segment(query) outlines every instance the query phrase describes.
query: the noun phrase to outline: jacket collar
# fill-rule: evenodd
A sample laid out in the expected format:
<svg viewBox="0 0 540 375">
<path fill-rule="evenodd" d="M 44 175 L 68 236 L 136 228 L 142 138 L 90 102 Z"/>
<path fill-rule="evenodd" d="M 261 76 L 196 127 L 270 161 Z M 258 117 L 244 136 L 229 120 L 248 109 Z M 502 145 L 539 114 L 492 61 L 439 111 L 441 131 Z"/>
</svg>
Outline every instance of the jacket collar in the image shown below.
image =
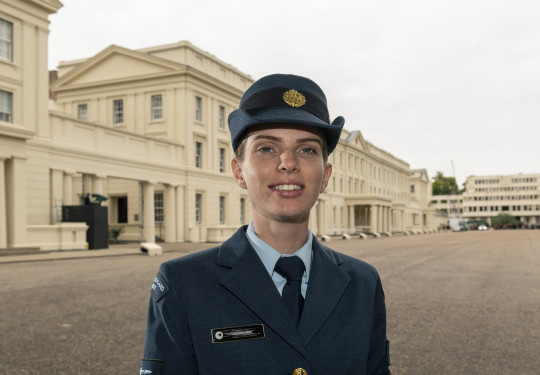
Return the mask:
<svg viewBox="0 0 540 375">
<path fill-rule="evenodd" d="M 243 226 L 231 238 L 221 245 L 217 258 L 217 265 L 231 270 L 221 279 L 220 284 L 231 292 L 258 316 L 267 326 L 273 330 L 297 350 L 302 356 L 307 357 L 305 347 L 325 322 L 339 301 L 350 280 L 349 276 L 339 268 L 341 261 L 340 255 L 323 246 L 314 237 L 313 244 L 313 263 L 301 320 L 297 330 L 272 280 L 254 249 L 250 245 L 245 233 L 247 226 Z"/>
</svg>

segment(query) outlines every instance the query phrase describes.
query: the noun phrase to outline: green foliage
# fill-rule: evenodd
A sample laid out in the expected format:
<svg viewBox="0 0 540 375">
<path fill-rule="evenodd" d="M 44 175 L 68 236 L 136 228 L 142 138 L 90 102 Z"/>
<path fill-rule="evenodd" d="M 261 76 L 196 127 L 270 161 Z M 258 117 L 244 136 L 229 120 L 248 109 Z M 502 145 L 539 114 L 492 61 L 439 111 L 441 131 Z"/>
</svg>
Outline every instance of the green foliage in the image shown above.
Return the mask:
<svg viewBox="0 0 540 375">
<path fill-rule="evenodd" d="M 432 188 L 432 195 L 446 195 L 457 194 L 460 192 L 458 186 L 454 177 L 445 177 L 442 172 L 438 171 L 433 179 Z"/>
<path fill-rule="evenodd" d="M 124 227 L 120 227 L 116 228 L 109 228 L 109 241 L 112 242 L 117 242 L 120 235 L 124 230 Z"/>
<path fill-rule="evenodd" d="M 519 227 L 520 223 L 519 220 L 512 215 L 505 213 L 499 213 L 499 214 L 491 219 L 491 223 L 493 227 L 497 229 L 500 228 L 514 228 Z"/>
<path fill-rule="evenodd" d="M 101 205 L 101 203 L 109 199 L 105 196 L 98 194 L 92 194 L 92 196 L 97 203 L 97 204 Z"/>
</svg>

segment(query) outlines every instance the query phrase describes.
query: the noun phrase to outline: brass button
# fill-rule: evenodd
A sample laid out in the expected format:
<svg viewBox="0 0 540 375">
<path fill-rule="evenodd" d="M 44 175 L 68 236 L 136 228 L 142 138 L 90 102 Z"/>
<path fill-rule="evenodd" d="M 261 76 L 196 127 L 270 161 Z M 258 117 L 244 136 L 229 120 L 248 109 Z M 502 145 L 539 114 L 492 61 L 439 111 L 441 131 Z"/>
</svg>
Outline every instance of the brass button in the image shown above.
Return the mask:
<svg viewBox="0 0 540 375">
<path fill-rule="evenodd" d="M 293 371 L 292 375 L 307 375 L 307 372 L 302 368 L 298 368 Z"/>
</svg>

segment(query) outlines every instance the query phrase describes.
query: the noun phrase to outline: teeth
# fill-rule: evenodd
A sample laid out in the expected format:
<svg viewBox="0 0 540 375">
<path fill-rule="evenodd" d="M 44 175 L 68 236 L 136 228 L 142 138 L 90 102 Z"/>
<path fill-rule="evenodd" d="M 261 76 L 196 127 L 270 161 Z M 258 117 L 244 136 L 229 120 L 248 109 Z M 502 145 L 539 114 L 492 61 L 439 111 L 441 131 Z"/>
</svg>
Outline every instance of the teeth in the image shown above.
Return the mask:
<svg viewBox="0 0 540 375">
<path fill-rule="evenodd" d="M 293 190 L 298 190 L 302 189 L 301 186 L 295 185 L 277 185 L 273 187 L 273 189 L 278 190 L 284 190 L 288 191 Z"/>
</svg>

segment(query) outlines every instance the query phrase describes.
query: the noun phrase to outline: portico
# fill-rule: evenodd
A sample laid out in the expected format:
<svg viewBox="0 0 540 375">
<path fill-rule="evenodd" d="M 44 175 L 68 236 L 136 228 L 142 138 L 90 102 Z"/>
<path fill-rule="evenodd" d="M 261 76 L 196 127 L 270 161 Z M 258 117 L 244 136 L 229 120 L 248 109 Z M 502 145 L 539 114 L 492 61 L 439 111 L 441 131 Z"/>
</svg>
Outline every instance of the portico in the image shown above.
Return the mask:
<svg viewBox="0 0 540 375">
<path fill-rule="evenodd" d="M 347 219 L 347 226 L 349 230 L 354 229 L 354 233 L 391 233 L 393 224 L 393 212 L 391 199 L 387 197 L 373 195 L 371 196 L 350 196 L 345 199 L 345 203 L 348 212 Z"/>
</svg>

